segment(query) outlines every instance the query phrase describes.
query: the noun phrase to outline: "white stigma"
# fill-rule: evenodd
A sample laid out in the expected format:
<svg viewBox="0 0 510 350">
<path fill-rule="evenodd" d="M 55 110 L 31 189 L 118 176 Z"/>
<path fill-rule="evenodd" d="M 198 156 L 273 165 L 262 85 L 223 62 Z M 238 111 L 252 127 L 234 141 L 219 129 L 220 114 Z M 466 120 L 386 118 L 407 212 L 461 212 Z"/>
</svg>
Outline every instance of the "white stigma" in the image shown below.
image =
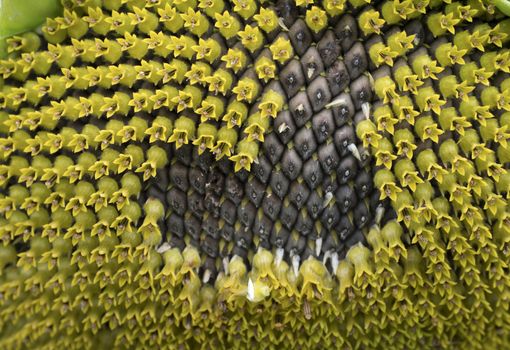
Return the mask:
<svg viewBox="0 0 510 350">
<path fill-rule="evenodd" d="M 361 162 L 362 161 L 361 156 L 358 150 L 358 149 L 354 143 L 352 143 L 348 145 L 348 149 L 353 155 L 357 160 Z"/>
<path fill-rule="evenodd" d="M 371 107 L 369 102 L 363 102 L 361 106 L 363 113 L 364 117 L 367 119 L 369 119 L 370 115 L 370 111 Z"/>
<path fill-rule="evenodd" d="M 315 248 L 315 252 L 317 257 L 319 256 L 322 248 L 323 239 L 324 238 L 320 237 L 316 239 L 315 244 L 316 242 Z"/>
<path fill-rule="evenodd" d="M 308 80 L 309 78 L 310 80 L 313 75 L 315 71 L 315 68 L 311 67 L 309 67 L 307 71 Z"/>
<path fill-rule="evenodd" d="M 206 282 L 207 284 L 210 279 L 211 275 L 211 271 L 208 269 L 207 268 L 204 272 L 202 281 L 203 281 L 204 285 Z"/>
<path fill-rule="evenodd" d="M 332 271 L 336 276 L 336 272 L 338 268 L 339 263 L 339 259 L 338 254 L 337 252 L 333 252 L 331 255 L 331 261 Z"/>
<path fill-rule="evenodd" d="M 346 101 L 345 100 L 343 97 L 341 97 L 325 105 L 326 106 L 324 107 L 329 109 L 335 107 L 339 105 L 341 105 L 345 104 Z"/>
<path fill-rule="evenodd" d="M 225 270 L 225 275 L 228 275 L 229 273 L 229 261 L 228 257 L 224 257 L 222 261 L 224 272 Z"/>
<path fill-rule="evenodd" d="M 283 259 L 284 253 L 284 249 L 282 248 L 277 248 L 276 251 L 274 263 L 277 267 L 279 266 Z"/>
<path fill-rule="evenodd" d="M 331 192 L 326 192 L 325 197 L 323 204 L 323 208 L 327 207 L 333 198 L 333 193 Z"/>
<path fill-rule="evenodd" d="M 375 217 L 375 221 L 378 226 L 380 225 L 382 218 L 383 217 L 385 212 L 385 208 L 381 205 L 378 205 L 376 209 Z"/>
<path fill-rule="evenodd" d="M 248 300 L 253 302 L 255 298 L 255 289 L 252 281 L 250 277 L 248 281 L 247 294 L 247 298 Z"/>
<path fill-rule="evenodd" d="M 298 277 L 299 271 L 300 260 L 300 256 L 296 254 L 291 257 L 291 261 L 293 269 L 293 271 L 296 277 Z"/>
<path fill-rule="evenodd" d="M 284 21 L 285 20 L 281 17 L 278 18 L 278 23 L 279 25 L 283 30 L 288 32 L 289 30 L 287 26 L 285 25 Z"/>
<path fill-rule="evenodd" d="M 160 254 L 162 254 L 167 251 L 171 249 L 171 247 L 169 243 L 168 242 L 164 242 L 164 243 L 160 245 L 157 249 L 157 252 Z"/>
<path fill-rule="evenodd" d="M 278 128 L 278 132 L 281 134 L 285 132 L 291 128 L 285 123 L 282 123 Z"/>
<path fill-rule="evenodd" d="M 323 259 L 322 263 L 323 261 L 323 265 L 326 265 L 328 261 L 331 257 L 331 251 L 327 251 L 324 255 Z"/>
</svg>

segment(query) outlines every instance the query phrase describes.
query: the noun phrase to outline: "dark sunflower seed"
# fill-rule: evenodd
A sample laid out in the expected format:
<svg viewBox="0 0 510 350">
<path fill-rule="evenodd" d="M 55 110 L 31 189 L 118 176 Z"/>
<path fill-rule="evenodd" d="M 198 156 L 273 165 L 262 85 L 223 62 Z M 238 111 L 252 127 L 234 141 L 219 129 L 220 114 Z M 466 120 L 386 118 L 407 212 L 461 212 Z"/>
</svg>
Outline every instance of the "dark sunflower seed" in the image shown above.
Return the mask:
<svg viewBox="0 0 510 350">
<path fill-rule="evenodd" d="M 304 161 L 308 160 L 317 149 L 317 143 L 314 136 L 313 131 L 310 129 L 305 127 L 300 129 L 296 134 L 294 138 L 294 147 L 301 157 L 302 160 Z"/>
<path fill-rule="evenodd" d="M 345 214 L 349 211 L 356 206 L 358 201 L 356 193 L 353 188 L 346 184 L 340 186 L 337 190 L 335 194 L 336 202 L 341 212 Z"/>
<path fill-rule="evenodd" d="M 324 108 L 326 104 L 330 102 L 332 97 L 328 85 L 326 78 L 319 76 L 307 86 L 307 95 L 312 108 L 314 112 L 317 112 Z"/>
<path fill-rule="evenodd" d="M 337 176 L 339 183 L 343 184 L 346 183 L 352 179 L 357 175 L 358 167 L 356 158 L 352 155 L 348 155 L 342 159 L 337 169 Z"/>
<path fill-rule="evenodd" d="M 255 178 L 253 178 L 246 182 L 245 188 L 245 192 L 248 198 L 257 208 L 260 207 L 266 189 L 266 185 L 262 183 L 258 180 Z"/>
<path fill-rule="evenodd" d="M 294 117 L 295 124 L 299 128 L 303 126 L 311 118 L 313 114 L 313 110 L 309 100 L 306 92 L 302 91 L 294 96 L 289 102 L 289 109 Z"/>
<path fill-rule="evenodd" d="M 349 85 L 350 81 L 350 77 L 344 62 L 340 61 L 335 61 L 331 66 L 327 68 L 326 73 L 326 78 L 332 95 L 335 96 L 339 94 L 346 89 Z"/>
<path fill-rule="evenodd" d="M 300 65 L 299 61 L 293 59 L 282 69 L 279 75 L 280 81 L 286 93 L 288 98 L 292 98 L 299 90 L 299 89 L 303 87 L 305 83 L 305 78 Z"/>
<path fill-rule="evenodd" d="M 176 186 L 183 191 L 187 191 L 189 187 L 188 176 L 188 167 L 179 162 L 176 162 L 170 166 L 169 175 L 171 183 L 172 183 Z"/>
<path fill-rule="evenodd" d="M 183 218 L 175 213 L 172 213 L 167 219 L 167 226 L 170 233 L 179 237 L 183 237 L 184 235 L 184 222 Z"/>
<path fill-rule="evenodd" d="M 180 190 L 176 187 L 174 187 L 168 191 L 166 195 L 166 201 L 172 211 L 182 216 L 183 216 L 187 208 L 187 198 L 186 193 Z"/>
<path fill-rule="evenodd" d="M 290 185 L 289 196 L 289 200 L 299 209 L 301 209 L 306 203 L 310 195 L 310 191 L 307 186 L 303 183 L 295 181 Z"/>
<path fill-rule="evenodd" d="M 282 170 L 285 176 L 291 181 L 295 180 L 299 175 L 301 171 L 302 167 L 302 163 L 301 159 L 295 149 L 286 149 L 282 157 L 281 162 Z"/>
<path fill-rule="evenodd" d="M 337 42 L 337 38 L 335 34 L 331 30 L 327 30 L 322 36 L 321 40 L 317 44 L 317 48 L 321 56 L 323 62 L 326 67 L 330 66 L 337 60 L 341 53 L 341 47 Z"/>
<path fill-rule="evenodd" d="M 270 181 L 270 185 L 274 193 L 277 196 L 281 199 L 283 199 L 287 193 L 289 188 L 290 182 L 288 178 L 280 171 L 273 171 L 271 177 Z"/>
<path fill-rule="evenodd" d="M 316 188 L 322 183 L 323 179 L 323 172 L 320 165 L 319 161 L 315 159 L 310 159 L 303 165 L 303 171 L 302 175 L 311 190 Z"/>
<path fill-rule="evenodd" d="M 324 72 L 324 66 L 320 55 L 316 47 L 310 47 L 303 56 L 300 61 L 302 66 L 303 72 L 307 83 L 309 83 L 322 73 Z"/>
<path fill-rule="evenodd" d="M 284 150 L 284 145 L 280 142 L 278 138 L 274 133 L 270 133 L 270 134 L 266 136 L 263 144 L 264 150 L 266 155 L 273 165 L 277 164 L 281 157 Z"/>
<path fill-rule="evenodd" d="M 274 121 L 273 128 L 276 132 L 282 143 L 285 144 L 289 143 L 292 139 L 296 131 L 296 127 L 294 123 L 293 118 L 291 114 L 288 110 L 285 110 L 280 112 Z"/>
<path fill-rule="evenodd" d="M 308 212 L 312 218 L 314 220 L 318 218 L 322 211 L 323 207 L 323 203 L 324 199 L 315 191 L 313 191 L 309 197 L 307 202 L 307 206 Z"/>
<path fill-rule="evenodd" d="M 285 204 L 285 202 L 281 209 L 280 216 L 280 220 L 283 225 L 289 230 L 292 230 L 294 224 L 297 218 L 298 212 L 296 208 L 290 203 Z"/>
<path fill-rule="evenodd" d="M 325 173 L 328 174 L 336 170 L 339 165 L 340 159 L 333 143 L 328 144 L 324 144 L 319 148 L 318 153 L 319 160 L 322 167 Z"/>
<path fill-rule="evenodd" d="M 279 199 L 276 195 L 272 194 L 274 195 L 266 195 L 262 203 L 262 208 L 264 212 L 271 220 L 276 221 L 279 215 L 281 209 L 282 203 L 281 199 Z"/>
<path fill-rule="evenodd" d="M 323 109 L 318 113 L 313 116 L 312 121 L 312 128 L 316 137 L 317 142 L 320 143 L 326 142 L 327 138 L 331 136 L 335 128 L 335 125 L 333 115 L 331 111 L 327 109 Z"/>
<path fill-rule="evenodd" d="M 245 227 L 250 228 L 255 218 L 257 211 L 256 207 L 251 202 L 247 201 L 243 201 L 239 207 L 238 205 L 237 213 L 237 217 L 238 219 Z"/>
</svg>

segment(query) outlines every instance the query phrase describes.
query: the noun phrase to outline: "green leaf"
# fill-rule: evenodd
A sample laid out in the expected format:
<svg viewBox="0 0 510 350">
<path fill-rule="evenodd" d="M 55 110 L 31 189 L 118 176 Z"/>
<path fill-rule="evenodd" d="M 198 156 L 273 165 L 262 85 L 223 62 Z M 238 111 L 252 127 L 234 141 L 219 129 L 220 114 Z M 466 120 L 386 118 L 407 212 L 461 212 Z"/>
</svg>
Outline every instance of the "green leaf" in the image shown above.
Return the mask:
<svg viewBox="0 0 510 350">
<path fill-rule="evenodd" d="M 62 11 L 62 7 L 59 0 L 0 0 L 0 57 L 5 56 L 6 52 L 5 43 L 5 39 L 11 36 L 25 32 L 34 29 L 45 21 L 46 17 L 53 17 L 59 15 Z"/>
</svg>

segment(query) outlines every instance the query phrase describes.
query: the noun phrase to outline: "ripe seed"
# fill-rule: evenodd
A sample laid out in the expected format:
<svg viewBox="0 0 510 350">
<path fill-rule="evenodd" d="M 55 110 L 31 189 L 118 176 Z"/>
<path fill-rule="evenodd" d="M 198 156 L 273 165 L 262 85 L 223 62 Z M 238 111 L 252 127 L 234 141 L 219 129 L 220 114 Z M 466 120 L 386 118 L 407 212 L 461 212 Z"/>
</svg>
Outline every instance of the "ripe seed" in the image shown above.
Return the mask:
<svg viewBox="0 0 510 350">
<path fill-rule="evenodd" d="M 327 68 L 326 73 L 326 78 L 332 95 L 335 96 L 341 93 L 349 86 L 350 80 L 349 74 L 347 69 L 343 61 L 335 61 L 331 66 Z"/>
<path fill-rule="evenodd" d="M 335 35 L 332 30 L 327 30 L 323 35 L 321 39 L 317 44 L 317 49 L 321 57 L 325 67 L 329 67 L 337 60 L 341 53 L 340 45 L 337 44 L 337 39 Z"/>
<path fill-rule="evenodd" d="M 321 184 L 323 180 L 323 173 L 319 161 L 312 158 L 313 159 L 309 159 L 305 164 L 304 163 L 302 176 L 310 188 L 313 189 L 317 188 Z"/>
<path fill-rule="evenodd" d="M 321 57 L 319 53 L 315 47 L 310 47 L 303 55 L 301 58 L 301 63 L 303 72 L 308 84 L 312 81 L 324 71 L 324 65 L 322 61 Z"/>
<path fill-rule="evenodd" d="M 296 52 L 299 56 L 303 56 L 303 55 L 310 46 L 312 42 L 312 36 L 310 31 L 304 21 L 300 18 L 295 21 L 289 29 L 289 37 Z"/>
<path fill-rule="evenodd" d="M 306 184 L 299 182 L 295 181 L 291 183 L 289 190 L 289 198 L 290 200 L 297 208 L 299 210 L 304 207 L 310 195 L 310 191 L 306 185 Z"/>
<path fill-rule="evenodd" d="M 294 96 L 289 102 L 289 108 L 294 118 L 295 123 L 297 127 L 301 127 L 312 117 L 313 113 L 312 106 L 306 92 L 302 91 Z M 314 89 L 315 96 L 311 97 L 317 102 L 314 108 L 319 108 L 322 103 L 322 100 L 327 96 L 324 90 Z M 320 80 L 315 87 L 319 88 L 323 84 Z M 317 93 L 320 93 L 320 99 L 317 98 Z M 313 92 L 309 89 L 310 93 Z"/>
<path fill-rule="evenodd" d="M 343 52 L 347 52 L 355 42 L 358 38 L 358 27 L 356 21 L 352 15 L 348 14 L 344 14 L 340 19 L 334 28 L 334 31 L 339 40 L 342 47 Z"/>
<path fill-rule="evenodd" d="M 279 171 L 273 171 L 270 181 L 270 185 L 274 193 L 281 199 L 283 199 L 288 192 L 289 187 L 290 183 L 289 179 L 281 172 Z"/>
<path fill-rule="evenodd" d="M 335 193 L 336 202 L 342 214 L 345 214 L 350 211 L 357 205 L 358 199 L 356 192 L 355 193 L 354 188 L 347 184 L 344 184 L 339 187 Z"/>
<path fill-rule="evenodd" d="M 305 161 L 310 158 L 317 148 L 317 144 L 312 130 L 308 128 L 304 127 L 299 130 L 296 134 L 294 141 L 294 147 L 299 154 L 302 160 Z"/>
<path fill-rule="evenodd" d="M 279 76 L 281 85 L 282 85 L 286 93 L 288 98 L 292 98 L 305 84 L 305 79 L 304 74 L 302 70 L 301 65 L 297 60 L 294 59 L 289 61 L 286 65 L 281 71 Z"/>
</svg>

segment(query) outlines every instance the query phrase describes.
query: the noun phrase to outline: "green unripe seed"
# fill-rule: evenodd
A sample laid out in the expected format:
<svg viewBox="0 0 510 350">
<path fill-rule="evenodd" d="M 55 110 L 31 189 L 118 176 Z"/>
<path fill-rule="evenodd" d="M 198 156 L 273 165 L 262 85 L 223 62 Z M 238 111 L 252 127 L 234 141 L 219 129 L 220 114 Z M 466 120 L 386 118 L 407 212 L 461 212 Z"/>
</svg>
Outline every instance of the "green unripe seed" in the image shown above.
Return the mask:
<svg viewBox="0 0 510 350">
<path fill-rule="evenodd" d="M 493 86 L 489 86 L 489 87 L 484 88 L 481 93 L 481 101 L 482 105 L 487 106 L 493 109 L 497 108 L 498 103 L 497 98 L 498 100 L 499 91 L 497 87 Z"/>
<path fill-rule="evenodd" d="M 384 184 L 391 182 L 395 182 L 395 178 L 392 172 L 386 169 L 380 169 L 382 170 L 377 171 L 374 177 L 374 181 L 375 185 L 379 188 L 382 188 Z"/>
<path fill-rule="evenodd" d="M 118 190 L 118 183 L 112 178 L 103 176 L 98 180 L 97 185 L 98 190 L 102 191 L 103 192 L 109 197 L 116 191 Z"/>
<path fill-rule="evenodd" d="M 48 223 L 50 223 L 50 216 L 48 212 L 45 208 L 40 208 L 40 209 L 36 211 L 32 214 L 30 215 L 30 219 L 35 227 L 40 228 L 44 225 Z"/>
<path fill-rule="evenodd" d="M 121 240 L 122 244 L 126 244 L 132 246 L 130 247 L 135 247 L 139 245 L 142 241 L 142 237 L 138 232 L 134 231 L 124 231 L 121 236 Z"/>
<path fill-rule="evenodd" d="M 126 173 L 121 179 L 121 187 L 128 190 L 128 192 L 132 195 L 137 195 L 141 192 L 142 186 L 139 177 L 132 173 Z"/>
<path fill-rule="evenodd" d="M 74 190 L 75 186 L 67 181 L 66 180 L 62 180 L 57 184 L 55 186 L 55 191 L 60 193 L 63 195 L 65 199 L 68 199 L 74 196 Z"/>
<path fill-rule="evenodd" d="M 68 254 L 72 251 L 72 245 L 71 240 L 67 239 L 65 239 L 62 237 L 58 237 L 52 242 L 53 250 L 54 252 L 58 254 L 58 256 L 62 256 Z"/>
<path fill-rule="evenodd" d="M 75 189 L 75 196 L 80 196 L 86 198 L 88 198 L 96 191 L 94 185 L 93 185 L 89 182 L 85 181 L 81 181 L 76 184 Z"/>
<path fill-rule="evenodd" d="M 428 170 L 431 164 L 437 164 L 437 160 L 438 160 L 435 154 L 432 150 L 428 149 L 423 151 L 419 153 L 416 159 L 416 164 L 421 174 L 425 174 Z"/>
<path fill-rule="evenodd" d="M 84 212 L 83 211 L 79 212 L 75 217 L 76 224 L 79 225 L 85 229 L 90 230 L 97 220 L 95 214 L 90 210 L 88 210 Z"/>
<path fill-rule="evenodd" d="M 168 164 L 168 159 L 167 152 L 163 149 L 157 146 L 153 146 L 148 149 L 147 154 L 147 159 L 156 163 L 156 168 L 160 169 L 164 167 Z"/>
<path fill-rule="evenodd" d="M 11 198 L 15 205 L 19 207 L 23 202 L 26 198 L 30 196 L 30 192 L 27 188 L 20 185 L 14 185 L 10 187 L 9 188 L 9 197 Z"/>
<path fill-rule="evenodd" d="M 17 253 L 13 245 L 3 246 L 5 245 L 0 245 L 0 274 L 2 273 L 6 265 L 10 263 L 14 264 L 16 262 L 17 254 Z"/>
<path fill-rule="evenodd" d="M 109 223 L 112 223 L 119 215 L 118 211 L 117 210 L 114 206 L 110 205 L 107 206 L 102 208 L 97 212 L 97 216 L 99 221 L 105 221 Z"/>
<path fill-rule="evenodd" d="M 144 210 L 146 217 L 149 217 L 158 220 L 164 217 L 164 207 L 162 203 L 157 199 L 153 198 L 149 198 L 144 205 Z"/>
<path fill-rule="evenodd" d="M 35 236 L 30 239 L 30 249 L 34 254 L 37 257 L 41 256 L 46 251 L 50 250 L 51 246 L 51 245 L 47 237 Z"/>
<path fill-rule="evenodd" d="M 8 223 L 14 224 L 12 225 L 26 223 L 28 219 L 28 217 L 24 212 L 17 210 L 16 210 L 12 212 L 11 215 L 8 220 L 10 222 Z"/>
<path fill-rule="evenodd" d="M 458 152 L 459 151 L 456 142 L 451 139 L 445 141 L 440 145 L 439 150 L 439 156 L 441 160 L 445 163 L 450 163 L 459 155 Z"/>
<path fill-rule="evenodd" d="M 407 173 L 416 171 L 416 169 L 414 164 L 411 160 L 407 159 L 402 159 L 400 160 L 399 160 L 395 163 L 394 172 L 396 176 L 400 179 L 402 180 Z"/>
<path fill-rule="evenodd" d="M 54 222 L 61 228 L 69 228 L 73 223 L 73 218 L 72 214 L 68 211 L 66 211 L 62 208 L 58 208 L 51 214 L 51 218 L 53 222 Z"/>
<path fill-rule="evenodd" d="M 142 215 L 142 210 L 140 206 L 137 202 L 131 201 L 129 203 L 124 205 L 121 210 L 121 214 L 126 216 L 128 217 L 135 223 L 139 220 Z"/>
</svg>

